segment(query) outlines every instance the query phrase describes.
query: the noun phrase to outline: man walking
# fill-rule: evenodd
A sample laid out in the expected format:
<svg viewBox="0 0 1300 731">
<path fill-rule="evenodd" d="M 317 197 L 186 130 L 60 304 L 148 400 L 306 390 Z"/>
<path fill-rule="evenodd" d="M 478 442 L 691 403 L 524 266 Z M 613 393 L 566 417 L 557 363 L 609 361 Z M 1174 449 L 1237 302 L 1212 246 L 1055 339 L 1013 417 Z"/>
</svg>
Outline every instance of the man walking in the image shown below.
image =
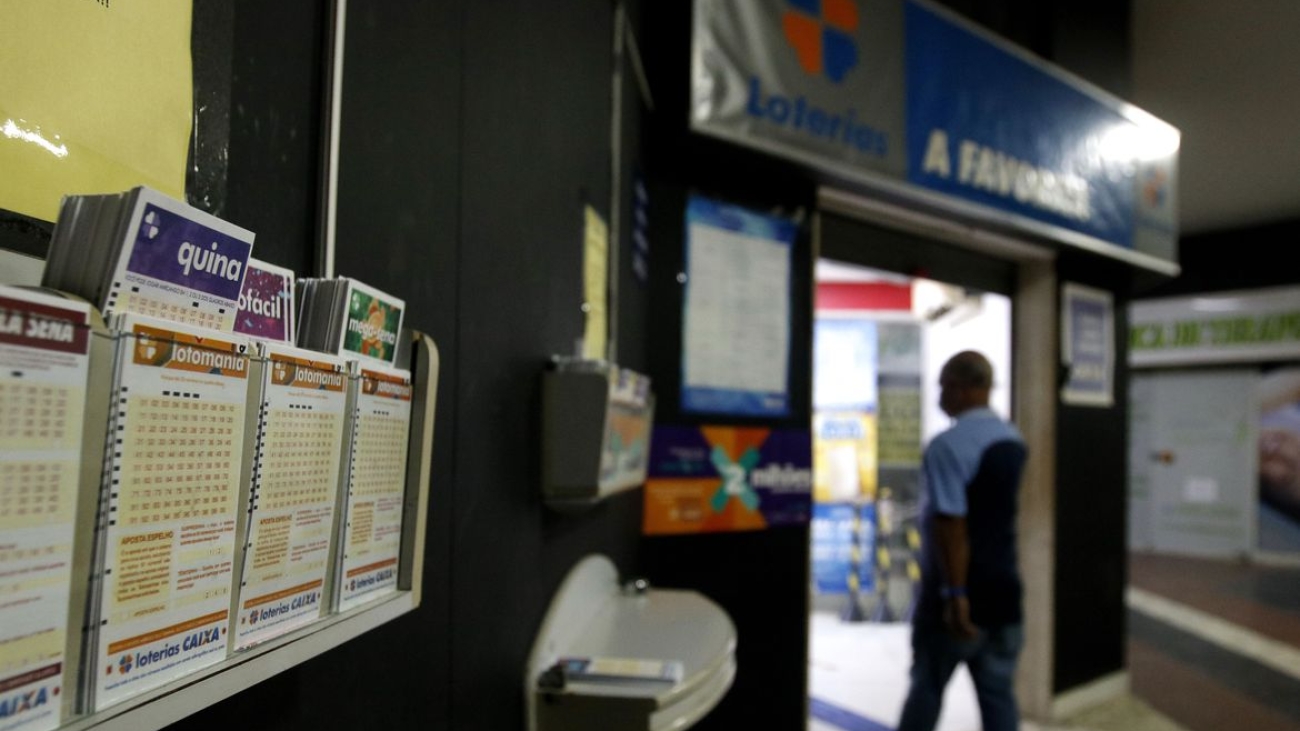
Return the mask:
<svg viewBox="0 0 1300 731">
<path fill-rule="evenodd" d="M 987 406 L 994 375 L 987 359 L 976 351 L 963 351 L 945 363 L 940 376 L 940 408 L 955 420 L 952 427 L 931 440 L 922 459 L 922 586 L 913 621 L 911 684 L 898 731 L 931 731 L 937 722 L 945 687 L 959 662 L 966 662 L 975 685 L 984 731 L 1017 731 L 1018 712 L 1013 689 L 1016 662 L 1023 643 L 1022 586 L 1017 566 L 1015 526 L 1019 485 L 1026 456 L 1024 441 L 1017 429 L 1003 420 Z"/>
</svg>

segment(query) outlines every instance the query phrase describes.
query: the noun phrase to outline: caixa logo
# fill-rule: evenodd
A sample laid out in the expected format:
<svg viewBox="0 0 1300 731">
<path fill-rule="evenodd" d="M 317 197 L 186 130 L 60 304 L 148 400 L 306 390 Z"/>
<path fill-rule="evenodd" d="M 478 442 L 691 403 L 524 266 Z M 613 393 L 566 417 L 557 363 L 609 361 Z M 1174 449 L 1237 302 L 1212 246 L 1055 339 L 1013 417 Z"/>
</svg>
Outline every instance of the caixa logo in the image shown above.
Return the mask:
<svg viewBox="0 0 1300 731">
<path fill-rule="evenodd" d="M 0 723 L 17 716 L 37 709 L 47 705 L 50 694 L 44 686 L 37 689 L 22 691 L 6 697 L 0 697 Z M 22 721 L 17 724 L 21 726 L 27 721 Z M 55 688 L 53 693 L 57 694 L 59 689 Z"/>
<path fill-rule="evenodd" d="M 120 674 L 125 674 L 129 673 L 133 666 L 133 655 L 129 653 L 120 658 L 118 665 Z"/>
<path fill-rule="evenodd" d="M 854 0 L 787 0 L 788 8 L 781 21 L 786 40 L 795 51 L 802 69 L 810 75 L 823 75 L 834 83 L 840 83 L 858 63 L 858 49 L 853 35 L 859 27 L 859 12 Z"/>
</svg>

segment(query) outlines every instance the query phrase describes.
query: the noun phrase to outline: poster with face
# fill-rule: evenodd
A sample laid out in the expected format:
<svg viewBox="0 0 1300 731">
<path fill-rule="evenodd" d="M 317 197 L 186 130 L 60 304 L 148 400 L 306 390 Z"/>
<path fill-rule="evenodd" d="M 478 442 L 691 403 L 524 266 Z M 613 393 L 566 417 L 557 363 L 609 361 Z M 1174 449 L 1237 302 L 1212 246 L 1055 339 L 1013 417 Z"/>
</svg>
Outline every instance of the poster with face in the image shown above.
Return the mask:
<svg viewBox="0 0 1300 731">
<path fill-rule="evenodd" d="M 1265 372 L 1260 387 L 1259 472 L 1259 549 L 1270 552 L 1300 553 L 1300 368 L 1292 367 Z"/>
</svg>

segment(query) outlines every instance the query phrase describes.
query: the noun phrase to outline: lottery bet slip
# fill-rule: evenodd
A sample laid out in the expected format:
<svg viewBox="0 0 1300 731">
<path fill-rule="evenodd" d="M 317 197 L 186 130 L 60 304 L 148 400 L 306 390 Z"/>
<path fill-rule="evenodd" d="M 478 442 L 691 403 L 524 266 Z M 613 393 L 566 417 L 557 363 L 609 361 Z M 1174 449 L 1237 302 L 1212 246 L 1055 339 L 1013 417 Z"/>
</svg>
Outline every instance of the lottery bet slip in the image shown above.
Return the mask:
<svg viewBox="0 0 1300 731">
<path fill-rule="evenodd" d="M 340 538 L 339 565 L 335 587 L 337 610 L 341 612 L 395 591 L 400 553 L 413 387 L 410 371 L 352 363 L 359 376 L 356 385 L 348 462 L 344 479 L 347 486 L 344 519 Z"/>
<path fill-rule="evenodd" d="M 84 622 L 85 584 L 75 580 L 88 572 L 99 468 L 98 449 L 90 449 L 91 459 L 83 460 L 83 447 L 103 432 L 86 413 L 92 351 L 109 357 L 112 345 L 89 304 L 44 292 L 0 285 L 0 624 L 0 730 L 33 731 L 56 728 L 74 709 L 81 636 L 67 628 L 80 628 Z"/>
<path fill-rule="evenodd" d="M 234 568 L 250 364 L 250 342 L 240 337 L 125 313 L 113 318 L 118 348 L 99 524 L 98 569 L 91 584 L 94 595 L 93 681 L 87 683 L 91 709 L 97 710 L 226 658 Z"/>
<path fill-rule="evenodd" d="M 131 312 L 225 332 L 233 331 L 245 274 L 255 238 L 253 233 L 144 186 L 116 194 L 64 196 L 52 236 L 42 282 L 44 286 L 76 294 L 99 306 L 107 314 Z"/>
<path fill-rule="evenodd" d="M 252 372 L 262 384 L 255 408 L 259 416 L 256 453 L 247 463 L 251 466 L 247 503 L 251 509 L 242 547 L 240 586 L 231 624 L 235 650 L 242 650 L 314 621 L 327 607 L 329 571 L 335 547 L 333 539 L 347 411 L 349 371 L 341 358 L 278 344 L 258 343 L 260 356 Z"/>
</svg>

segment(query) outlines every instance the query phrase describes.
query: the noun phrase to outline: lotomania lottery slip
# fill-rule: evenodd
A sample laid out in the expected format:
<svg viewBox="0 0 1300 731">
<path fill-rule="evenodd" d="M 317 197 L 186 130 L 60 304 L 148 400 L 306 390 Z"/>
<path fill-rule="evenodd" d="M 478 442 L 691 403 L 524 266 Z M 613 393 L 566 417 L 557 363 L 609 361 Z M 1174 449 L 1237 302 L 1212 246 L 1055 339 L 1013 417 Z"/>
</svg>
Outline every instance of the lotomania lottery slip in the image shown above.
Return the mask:
<svg viewBox="0 0 1300 731">
<path fill-rule="evenodd" d="M 360 367 L 359 391 L 355 401 L 339 572 L 337 580 L 338 611 L 343 611 L 396 590 L 405 494 L 407 456 L 413 388 L 409 371 L 372 366 Z"/>
<path fill-rule="evenodd" d="M 331 558 L 350 373 L 340 358 L 288 346 L 263 343 L 259 368 L 263 382 L 255 464 L 251 478 L 247 537 L 244 544 L 238 599 L 232 624 L 235 650 L 241 650 L 315 621 L 328 606 L 326 587 Z"/>
<path fill-rule="evenodd" d="M 107 512 L 101 516 L 101 569 L 97 594 L 98 616 L 92 706 L 96 711 L 225 658 L 228 644 L 228 622 L 233 580 L 239 488 L 244 454 L 250 347 L 245 339 L 127 314 L 114 319 L 119 341 L 105 489 Z"/>
</svg>

